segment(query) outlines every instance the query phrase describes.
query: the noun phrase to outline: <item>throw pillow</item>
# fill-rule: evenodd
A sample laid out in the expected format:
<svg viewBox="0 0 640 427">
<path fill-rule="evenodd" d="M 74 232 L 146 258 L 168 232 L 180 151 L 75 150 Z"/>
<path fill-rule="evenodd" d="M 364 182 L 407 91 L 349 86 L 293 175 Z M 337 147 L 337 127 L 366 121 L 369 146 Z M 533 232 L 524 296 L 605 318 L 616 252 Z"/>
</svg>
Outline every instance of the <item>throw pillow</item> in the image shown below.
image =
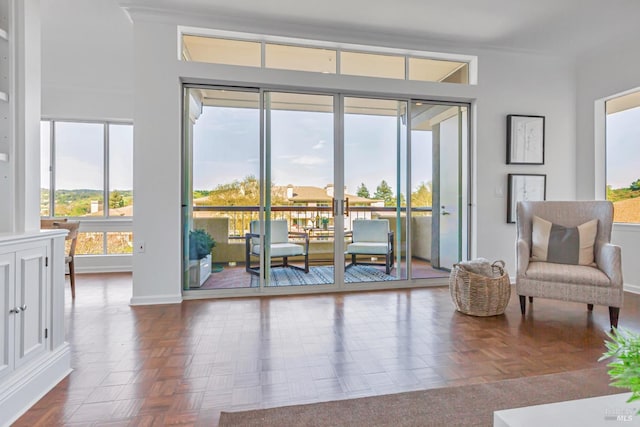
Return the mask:
<svg viewBox="0 0 640 427">
<path fill-rule="evenodd" d="M 532 242 L 532 261 L 543 261 L 564 264 L 587 265 L 593 265 L 594 261 L 594 247 L 597 230 L 598 220 L 594 219 L 576 227 L 565 227 L 548 221 L 534 215 L 533 221 Z"/>
</svg>

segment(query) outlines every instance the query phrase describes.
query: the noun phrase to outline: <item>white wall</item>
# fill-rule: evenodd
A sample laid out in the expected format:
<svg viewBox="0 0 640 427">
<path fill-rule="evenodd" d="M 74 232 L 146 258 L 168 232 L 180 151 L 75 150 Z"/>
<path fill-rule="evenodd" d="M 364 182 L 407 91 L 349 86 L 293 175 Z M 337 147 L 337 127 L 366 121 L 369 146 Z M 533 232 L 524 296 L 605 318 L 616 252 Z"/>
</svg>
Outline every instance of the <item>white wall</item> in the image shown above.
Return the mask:
<svg viewBox="0 0 640 427">
<path fill-rule="evenodd" d="M 482 227 L 475 227 L 477 235 L 477 255 L 493 259 L 504 259 L 513 272 L 515 261 L 515 225 L 506 223 L 506 191 L 507 173 L 514 172 L 548 174 L 548 199 L 575 199 L 575 95 L 572 64 L 564 60 L 534 55 L 492 52 L 470 52 L 458 49 L 460 53 L 479 54 L 479 86 L 449 85 L 417 82 L 385 81 L 383 85 L 377 80 L 272 70 L 241 70 L 231 67 L 209 64 L 177 62 L 177 21 L 134 14 L 135 42 L 135 164 L 136 218 L 134 224 L 135 239 L 145 241 L 146 253 L 134 255 L 134 303 L 171 302 L 180 297 L 180 81 L 228 83 L 245 82 L 256 85 L 319 87 L 327 90 L 422 96 L 430 99 L 476 100 L 475 138 L 477 157 L 475 167 L 478 187 L 475 212 Z M 546 166 L 506 166 L 506 114 L 533 114 L 547 116 L 547 137 Z M 428 50 L 432 48 L 412 40 L 396 47 Z M 352 43 L 385 43 L 377 40 L 359 40 L 353 38 L 345 41 Z M 278 29 L 254 29 L 266 32 Z M 283 34 L 301 37 L 305 34 Z"/>
<path fill-rule="evenodd" d="M 324 34 L 316 29 L 304 34 L 302 29 L 269 28 L 268 24 L 218 22 L 214 19 L 151 17 L 134 14 L 135 44 L 132 26 L 111 0 L 92 1 L 90 7 L 81 0 L 55 0 L 43 7 L 43 116 L 63 118 L 135 118 L 134 183 L 136 197 L 135 240 L 145 242 L 146 252 L 134 255 L 134 287 L 132 303 L 175 302 L 181 296 L 180 247 L 180 138 L 181 102 L 180 77 L 191 81 L 244 82 L 256 84 L 314 86 L 340 91 L 406 94 L 436 99 L 474 101 L 474 173 L 478 193 L 473 196 L 475 230 L 472 240 L 473 255 L 506 260 L 510 272 L 515 271 L 515 225 L 506 223 L 506 186 L 508 173 L 547 173 L 549 199 L 571 199 L 576 197 L 575 128 L 575 90 L 573 65 L 563 59 L 517 53 L 467 50 L 464 46 L 439 47 L 416 40 L 398 40 L 370 35 L 366 38 L 343 31 Z M 184 63 L 177 61 L 177 25 L 210 25 L 216 28 L 331 40 L 340 37 L 340 41 L 421 50 L 445 51 L 479 55 L 479 84 L 475 86 L 386 81 L 383 86 L 376 80 L 270 70 L 241 70 L 209 64 Z M 510 166 L 506 164 L 506 114 L 533 114 L 546 116 L 546 164 L 542 166 Z"/>
<path fill-rule="evenodd" d="M 577 65 L 577 116 L 576 125 L 578 142 L 576 157 L 578 162 L 577 177 L 577 193 L 579 199 L 591 199 L 604 196 L 605 166 L 603 111 L 599 111 L 601 120 L 596 120 L 596 102 L 628 90 L 640 87 L 640 54 L 637 47 L 638 39 L 630 39 L 625 42 L 602 49 L 598 49 L 579 59 Z M 640 225 L 615 225 L 612 237 L 613 242 L 622 246 L 623 264 L 623 274 L 625 285 L 640 288 L 640 266 L 637 261 L 640 251 Z"/>
<path fill-rule="evenodd" d="M 42 115 L 49 118 L 132 120 L 133 116 L 133 26 L 123 10 L 117 6 L 115 0 L 47 0 L 42 2 Z"/>
</svg>

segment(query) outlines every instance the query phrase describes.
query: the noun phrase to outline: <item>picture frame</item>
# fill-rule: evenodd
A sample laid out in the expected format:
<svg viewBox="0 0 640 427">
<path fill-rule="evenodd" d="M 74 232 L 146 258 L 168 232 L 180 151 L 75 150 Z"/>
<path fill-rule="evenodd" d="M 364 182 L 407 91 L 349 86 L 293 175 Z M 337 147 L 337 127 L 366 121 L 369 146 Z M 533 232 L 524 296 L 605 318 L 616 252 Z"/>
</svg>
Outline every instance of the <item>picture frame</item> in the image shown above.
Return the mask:
<svg viewBox="0 0 640 427">
<path fill-rule="evenodd" d="M 516 223 L 516 210 L 517 202 L 522 201 L 541 201 L 546 200 L 546 174 L 508 174 L 508 189 L 507 212 L 507 223 Z"/>
<path fill-rule="evenodd" d="M 543 165 L 545 160 L 545 116 L 521 115 L 507 115 L 507 164 L 532 165 Z"/>
</svg>

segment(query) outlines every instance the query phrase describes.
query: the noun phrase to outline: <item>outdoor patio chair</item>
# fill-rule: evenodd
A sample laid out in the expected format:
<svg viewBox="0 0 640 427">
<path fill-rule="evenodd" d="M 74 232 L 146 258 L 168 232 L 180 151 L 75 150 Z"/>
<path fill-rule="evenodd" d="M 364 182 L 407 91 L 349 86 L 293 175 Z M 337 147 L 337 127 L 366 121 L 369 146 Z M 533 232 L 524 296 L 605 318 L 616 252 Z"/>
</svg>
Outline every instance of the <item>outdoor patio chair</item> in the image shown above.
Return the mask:
<svg viewBox="0 0 640 427">
<path fill-rule="evenodd" d="M 351 242 L 347 247 L 345 254 L 351 254 L 351 263 L 346 268 L 359 264 L 370 265 L 382 265 L 372 261 L 363 262 L 358 260 L 358 255 L 366 255 L 370 261 L 373 255 L 377 255 L 386 257 L 384 263 L 386 274 L 390 274 L 394 264 L 394 232 L 389 230 L 389 221 L 385 219 L 383 220 L 354 220 L 352 226 L 352 231 L 345 232 L 345 237 L 351 238 Z"/>
<path fill-rule="evenodd" d="M 271 233 L 270 258 L 282 258 L 282 264 L 271 264 L 271 268 L 278 267 L 291 267 L 309 273 L 309 263 L 308 259 L 309 251 L 309 235 L 304 232 L 293 232 L 288 230 L 288 224 L 287 220 L 271 220 Z M 255 267 L 251 265 L 251 257 L 260 257 L 261 251 L 260 238 L 261 234 L 260 227 L 260 221 L 256 220 L 250 222 L 250 233 L 245 234 L 246 258 L 246 271 L 252 274 L 259 275 L 260 271 L 259 265 Z M 304 256 L 304 268 L 294 265 L 289 264 L 288 257 Z M 297 240 L 291 241 L 292 238 Z"/>
<path fill-rule="evenodd" d="M 75 298 L 75 266 L 74 259 L 79 226 L 79 221 L 69 221 L 65 218 L 59 219 L 41 219 L 41 229 L 65 229 L 69 231 L 65 239 L 66 241 L 70 241 L 67 254 L 65 256 L 65 262 L 68 266 L 72 298 Z"/>
<path fill-rule="evenodd" d="M 526 296 L 531 304 L 534 297 L 548 298 L 567 301 L 586 303 L 589 311 L 593 310 L 594 304 L 609 306 L 610 325 L 617 328 L 619 311 L 623 301 L 623 284 L 620 247 L 610 244 L 613 218 L 613 204 L 608 201 L 531 201 L 517 203 L 517 265 L 516 288 L 520 301 L 522 315 L 525 315 Z"/>
</svg>

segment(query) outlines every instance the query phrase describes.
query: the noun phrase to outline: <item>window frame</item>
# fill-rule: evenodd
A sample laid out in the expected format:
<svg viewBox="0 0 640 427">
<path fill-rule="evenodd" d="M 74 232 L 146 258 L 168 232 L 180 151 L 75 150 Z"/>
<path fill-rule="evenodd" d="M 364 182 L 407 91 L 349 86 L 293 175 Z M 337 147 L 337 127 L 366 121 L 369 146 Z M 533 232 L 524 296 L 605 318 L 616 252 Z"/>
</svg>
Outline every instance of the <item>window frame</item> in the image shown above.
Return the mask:
<svg viewBox="0 0 640 427">
<path fill-rule="evenodd" d="M 595 108 L 594 127 L 594 137 L 595 142 L 594 151 L 596 161 L 594 166 L 595 195 L 595 199 L 600 200 L 609 200 L 607 197 L 608 175 L 608 146 L 607 129 L 608 123 L 607 102 L 636 93 L 640 93 L 640 86 L 596 100 L 594 104 Z M 640 229 L 640 222 L 613 222 L 614 229 L 623 229 L 636 230 Z"/>
<path fill-rule="evenodd" d="M 55 195 L 56 187 L 55 183 L 56 171 L 55 159 L 56 153 L 56 140 L 55 123 L 62 123 L 98 124 L 102 125 L 103 135 L 103 200 L 104 212 L 102 216 L 85 217 L 85 216 L 75 217 L 69 216 L 65 218 L 84 221 L 100 221 L 117 219 L 122 220 L 126 219 L 129 220 L 133 219 L 133 215 L 124 217 L 120 216 L 115 217 L 110 215 L 108 205 L 110 193 L 110 189 L 109 185 L 110 181 L 110 138 L 109 129 L 110 125 L 129 125 L 133 128 L 134 125 L 132 121 L 118 120 L 95 120 L 73 119 L 60 119 L 41 117 L 40 122 L 49 122 L 49 189 L 49 215 L 45 218 L 58 218 L 55 214 Z"/>
</svg>

